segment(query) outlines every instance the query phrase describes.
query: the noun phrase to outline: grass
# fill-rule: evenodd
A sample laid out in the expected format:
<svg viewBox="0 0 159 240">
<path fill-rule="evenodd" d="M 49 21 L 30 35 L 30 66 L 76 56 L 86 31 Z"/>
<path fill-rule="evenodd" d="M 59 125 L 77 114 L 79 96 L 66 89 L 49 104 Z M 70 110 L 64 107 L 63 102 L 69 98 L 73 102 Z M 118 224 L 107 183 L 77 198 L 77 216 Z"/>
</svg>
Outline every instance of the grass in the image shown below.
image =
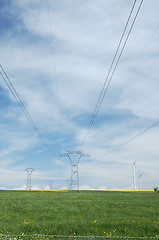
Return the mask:
<svg viewBox="0 0 159 240">
<path fill-rule="evenodd" d="M 55 191 L 46 192 L 34 191 L 6 191 L 0 190 L 0 197 L 1 201 L 0 208 L 0 234 L 15 235 L 29 235 L 36 234 L 59 235 L 74 235 L 74 240 L 77 235 L 86 236 L 92 236 L 96 235 L 101 236 L 120 236 L 151 237 L 155 237 L 159 235 L 159 194 L 152 192 L 124 192 L 102 191 L 83 191 L 79 192 Z"/>
</svg>

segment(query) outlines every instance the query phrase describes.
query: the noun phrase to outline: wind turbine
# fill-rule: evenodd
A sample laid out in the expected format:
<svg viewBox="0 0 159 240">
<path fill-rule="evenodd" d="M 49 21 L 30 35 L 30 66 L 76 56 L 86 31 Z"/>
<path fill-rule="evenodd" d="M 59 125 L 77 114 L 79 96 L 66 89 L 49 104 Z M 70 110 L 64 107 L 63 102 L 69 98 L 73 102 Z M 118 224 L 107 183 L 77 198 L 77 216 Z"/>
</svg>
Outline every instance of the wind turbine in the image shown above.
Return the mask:
<svg viewBox="0 0 159 240">
<path fill-rule="evenodd" d="M 140 173 L 138 174 L 139 180 L 139 190 L 141 190 L 141 177 L 143 174 L 144 173 Z"/>
<path fill-rule="evenodd" d="M 135 167 L 136 162 L 135 162 L 132 164 L 133 168 L 133 180 L 134 190 L 136 190 L 136 165 Z"/>
</svg>

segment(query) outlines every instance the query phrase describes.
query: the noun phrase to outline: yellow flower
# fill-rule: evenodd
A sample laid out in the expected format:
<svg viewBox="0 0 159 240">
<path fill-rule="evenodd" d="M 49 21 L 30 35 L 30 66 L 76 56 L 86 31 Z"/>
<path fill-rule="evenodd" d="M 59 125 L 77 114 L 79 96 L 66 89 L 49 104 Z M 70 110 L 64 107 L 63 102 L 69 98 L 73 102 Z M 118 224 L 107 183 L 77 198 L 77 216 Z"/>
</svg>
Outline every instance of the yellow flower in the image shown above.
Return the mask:
<svg viewBox="0 0 159 240">
<path fill-rule="evenodd" d="M 98 221 L 96 220 L 95 220 L 91 223 L 96 223 Z"/>
</svg>

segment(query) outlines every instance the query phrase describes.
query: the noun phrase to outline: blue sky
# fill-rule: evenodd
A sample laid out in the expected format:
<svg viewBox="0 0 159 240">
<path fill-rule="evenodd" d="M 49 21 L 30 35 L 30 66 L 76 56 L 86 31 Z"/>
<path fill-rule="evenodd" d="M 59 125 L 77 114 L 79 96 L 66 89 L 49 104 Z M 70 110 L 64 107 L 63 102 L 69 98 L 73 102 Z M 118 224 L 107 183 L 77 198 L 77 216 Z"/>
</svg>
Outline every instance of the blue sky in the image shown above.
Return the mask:
<svg viewBox="0 0 159 240">
<path fill-rule="evenodd" d="M 25 169 L 29 167 L 33 168 L 32 183 L 32 188 L 49 188 L 49 181 L 53 182 L 52 186 L 56 189 L 67 189 L 67 181 L 70 177 L 70 164 L 67 158 L 58 156 L 67 152 L 81 150 L 90 158 L 82 158 L 79 165 L 80 189 L 133 189 L 133 177 L 132 164 L 136 160 L 136 177 L 138 181 L 138 173 L 143 173 L 142 180 L 142 189 L 152 189 L 159 186 L 159 164 L 158 157 L 159 127 L 157 126 L 133 141 L 108 155 L 103 156 L 108 152 L 117 147 L 159 119 L 159 99 L 158 94 L 159 84 L 158 80 L 159 70 L 158 66 L 159 54 L 159 25 L 158 14 L 159 2 L 154 0 L 144 1 L 139 14 L 124 51 L 93 125 L 88 134 L 83 146 L 81 145 L 96 104 L 129 14 L 133 1 L 121 0 L 117 1 L 113 0 L 60 1 L 48 0 L 23 1 L 19 0 L 10 1 L 2 0 L 0 4 L 0 55 L 1 63 L 24 104 L 36 125 L 41 135 L 43 140 L 38 137 L 0 76 L 0 127 L 1 131 L 0 140 L 0 188 L 25 188 L 27 175 Z M 137 1 L 136 10 L 140 1 Z"/>
</svg>

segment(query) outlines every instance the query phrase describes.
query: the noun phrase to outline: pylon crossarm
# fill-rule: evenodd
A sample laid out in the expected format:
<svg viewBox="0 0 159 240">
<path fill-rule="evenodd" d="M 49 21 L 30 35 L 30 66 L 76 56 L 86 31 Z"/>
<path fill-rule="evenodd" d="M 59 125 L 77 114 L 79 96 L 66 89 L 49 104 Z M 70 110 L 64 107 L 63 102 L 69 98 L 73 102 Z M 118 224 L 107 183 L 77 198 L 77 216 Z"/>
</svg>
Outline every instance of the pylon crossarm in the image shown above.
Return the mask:
<svg viewBox="0 0 159 240">
<path fill-rule="evenodd" d="M 71 165 L 73 165 L 73 162 L 68 152 L 67 155 L 70 161 Z"/>
<path fill-rule="evenodd" d="M 81 160 L 82 155 L 80 155 L 76 162 L 76 164 L 79 164 L 80 158 Z"/>
<path fill-rule="evenodd" d="M 83 157 L 89 157 L 89 155 L 83 154 L 81 153 L 78 160 L 77 160 L 76 164 L 79 164 L 80 159 Z"/>
</svg>

